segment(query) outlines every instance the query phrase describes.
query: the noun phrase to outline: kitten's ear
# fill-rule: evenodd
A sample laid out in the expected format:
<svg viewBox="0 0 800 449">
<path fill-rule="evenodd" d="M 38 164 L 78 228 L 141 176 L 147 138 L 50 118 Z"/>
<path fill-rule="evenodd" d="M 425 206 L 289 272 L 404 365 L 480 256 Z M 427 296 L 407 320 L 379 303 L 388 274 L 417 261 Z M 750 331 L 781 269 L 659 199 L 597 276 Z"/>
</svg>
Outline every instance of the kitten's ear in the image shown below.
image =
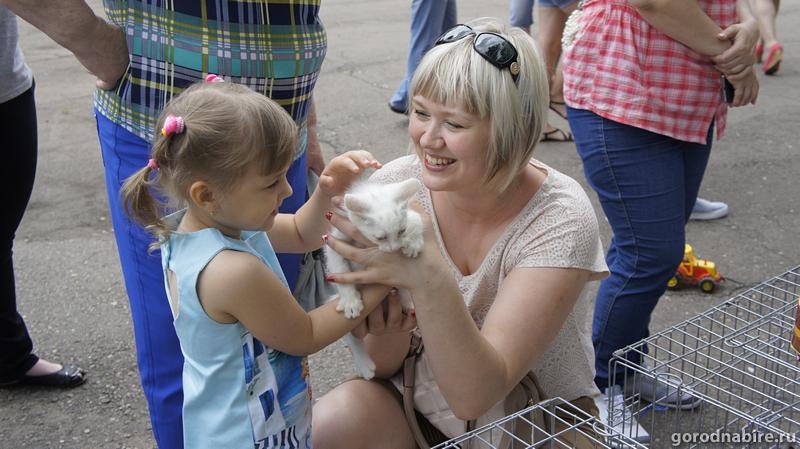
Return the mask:
<svg viewBox="0 0 800 449">
<path fill-rule="evenodd" d="M 369 203 L 360 197 L 350 194 L 346 194 L 344 198 L 344 203 L 346 208 L 350 211 L 359 214 L 366 212 L 369 208 Z"/>
<path fill-rule="evenodd" d="M 408 179 L 397 184 L 399 188 L 398 192 L 398 196 L 405 201 L 410 200 L 419 190 L 422 186 L 421 182 L 415 179 Z"/>
</svg>

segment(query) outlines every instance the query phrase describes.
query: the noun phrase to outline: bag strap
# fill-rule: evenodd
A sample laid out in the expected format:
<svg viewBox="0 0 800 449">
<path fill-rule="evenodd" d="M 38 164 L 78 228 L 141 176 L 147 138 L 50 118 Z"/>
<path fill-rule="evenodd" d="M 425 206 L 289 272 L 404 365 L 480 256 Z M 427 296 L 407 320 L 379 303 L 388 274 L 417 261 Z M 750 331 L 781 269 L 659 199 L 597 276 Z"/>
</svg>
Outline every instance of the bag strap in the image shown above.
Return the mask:
<svg viewBox="0 0 800 449">
<path fill-rule="evenodd" d="M 411 334 L 409 350 L 403 363 L 403 406 L 407 421 L 419 449 L 431 449 L 430 445 L 426 439 L 419 426 L 414 405 L 415 370 L 417 360 L 424 348 L 424 342 L 416 329 Z M 504 412 L 506 416 L 532 406 L 546 399 L 538 380 L 533 372 L 528 372 L 505 399 L 504 404 Z M 503 433 L 498 449 L 508 449 L 512 447 L 512 434 L 521 441 L 527 441 L 533 437 L 533 441 L 540 440 L 534 434 L 534 430 L 545 428 L 544 411 L 537 410 L 530 413 L 526 418 L 535 425 L 535 429 L 519 420 L 516 426 Z M 466 424 L 466 433 L 476 429 L 477 420 L 469 420 Z M 513 426 L 515 422 L 508 422 L 506 426 Z"/>
<path fill-rule="evenodd" d="M 430 449 L 430 445 L 423 434 L 419 426 L 414 406 L 414 396 L 415 372 L 416 362 L 424 347 L 421 336 L 416 331 L 412 331 L 410 345 L 408 353 L 403 363 L 403 406 L 407 421 L 419 449 Z"/>
</svg>

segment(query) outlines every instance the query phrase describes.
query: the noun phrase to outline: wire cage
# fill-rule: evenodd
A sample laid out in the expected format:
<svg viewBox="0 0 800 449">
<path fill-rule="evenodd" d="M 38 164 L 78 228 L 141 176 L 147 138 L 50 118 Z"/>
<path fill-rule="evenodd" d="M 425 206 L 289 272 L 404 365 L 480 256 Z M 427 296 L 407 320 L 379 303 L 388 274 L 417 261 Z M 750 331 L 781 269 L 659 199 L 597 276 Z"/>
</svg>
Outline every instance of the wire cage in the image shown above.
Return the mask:
<svg viewBox="0 0 800 449">
<path fill-rule="evenodd" d="M 636 344 L 615 352 L 609 366 L 613 384 L 631 385 L 620 405 L 610 398 L 609 410 L 623 406 L 631 413 L 615 414 L 609 413 L 611 424 L 621 427 L 621 433 L 631 436 L 636 428 L 646 428 L 651 434 L 651 447 L 706 447 L 717 442 L 719 447 L 800 448 L 800 362 L 791 344 L 800 289 L 800 266 L 756 286 L 699 315 L 656 334 Z M 648 385 L 658 385 L 656 401 L 651 404 L 642 400 L 642 393 Z M 667 408 L 665 404 L 679 397 L 689 400 L 680 401 L 684 409 Z"/>
<path fill-rule="evenodd" d="M 511 449 L 534 448 L 567 448 L 596 449 L 605 448 L 626 449 L 643 449 L 647 447 L 637 443 L 606 427 L 595 417 L 560 398 L 553 398 L 540 403 L 498 420 L 434 447 L 433 449 Z"/>
</svg>

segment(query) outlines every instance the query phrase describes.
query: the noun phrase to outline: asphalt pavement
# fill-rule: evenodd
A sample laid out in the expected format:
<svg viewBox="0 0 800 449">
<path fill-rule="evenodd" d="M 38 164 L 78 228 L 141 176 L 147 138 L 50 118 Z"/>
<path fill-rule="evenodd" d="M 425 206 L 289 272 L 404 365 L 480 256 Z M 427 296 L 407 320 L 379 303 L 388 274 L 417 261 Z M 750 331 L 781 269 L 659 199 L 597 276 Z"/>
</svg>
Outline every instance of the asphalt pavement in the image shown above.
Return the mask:
<svg viewBox="0 0 800 449">
<path fill-rule="evenodd" d="M 94 78 L 78 65 L 72 55 L 29 25 L 21 24 L 21 43 L 36 78 L 40 141 L 40 155 L 35 191 L 14 245 L 19 307 L 27 322 L 38 354 L 54 361 L 78 364 L 88 370 L 88 383 L 71 391 L 49 391 L 21 388 L 0 390 L 0 448 L 150 448 L 154 446 L 144 397 L 139 384 L 129 310 L 107 208 L 102 164 L 91 105 Z M 711 296 L 692 289 L 666 293 L 653 315 L 651 329 L 657 331 L 676 324 L 719 303 L 747 287 L 800 265 L 800 166 L 798 133 L 800 120 L 800 2 L 785 1 L 778 17 L 778 33 L 786 52 L 778 76 L 761 77 L 761 93 L 757 105 L 730 111 L 728 134 L 715 144 L 701 191 L 702 197 L 728 202 L 731 214 L 726 219 L 688 224 L 688 239 L 699 256 L 713 260 L 728 280 Z M 393 0 L 338 0 L 324 2 L 321 14 L 328 29 L 329 49 L 315 94 L 318 108 L 320 137 L 327 157 L 352 149 L 367 149 L 384 162 L 407 153 L 406 117 L 390 112 L 386 103 L 405 72 L 410 3 Z M 608 244 L 611 234 L 593 193 L 587 188 L 573 143 L 546 143 L 537 148 L 535 157 L 579 180 L 591 197 L 599 218 L 604 244 Z M 318 396 L 352 374 L 347 351 L 338 343 L 311 358 L 314 392 Z M 460 0 L 459 20 L 490 15 L 507 21 L 508 1 Z M 93 9 L 101 11 L 99 0 L 90 0 Z"/>
</svg>

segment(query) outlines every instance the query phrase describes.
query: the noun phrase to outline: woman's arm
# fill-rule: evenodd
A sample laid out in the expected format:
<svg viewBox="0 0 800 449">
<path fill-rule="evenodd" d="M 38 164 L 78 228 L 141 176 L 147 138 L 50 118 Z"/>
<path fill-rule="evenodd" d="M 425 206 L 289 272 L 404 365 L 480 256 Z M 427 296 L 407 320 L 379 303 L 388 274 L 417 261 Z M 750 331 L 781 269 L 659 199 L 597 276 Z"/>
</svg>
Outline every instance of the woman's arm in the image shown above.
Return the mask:
<svg viewBox="0 0 800 449">
<path fill-rule="evenodd" d="M 515 268 L 504 280 L 480 331 L 471 319 L 458 289 L 454 284 L 444 283 L 438 288 L 416 289 L 412 291 L 415 301 L 418 324 L 424 336 L 429 362 L 441 391 L 455 415 L 462 419 L 477 419 L 510 392 L 530 368 L 549 347 L 559 332 L 589 278 L 589 272 L 577 269 L 537 268 Z"/>
<path fill-rule="evenodd" d="M 702 9 L 695 0 L 630 0 L 630 5 L 651 25 L 668 36 L 701 54 L 708 56 L 717 56 L 732 46 L 729 41 L 717 39 L 722 30 Z"/>
<path fill-rule="evenodd" d="M 334 275 L 337 283 L 379 283 L 408 289 L 414 299 L 416 320 L 423 336 L 430 363 L 441 391 L 455 415 L 462 419 L 472 419 L 482 415 L 510 392 L 557 335 L 589 277 L 589 272 L 577 269 L 535 268 L 516 268 L 505 278 L 481 329 L 476 326 L 465 305 L 463 297 L 439 250 L 428 221 L 425 246 L 417 259 L 409 259 L 397 253 L 382 253 L 374 248 L 360 249 L 332 238 L 327 241 L 331 247 L 348 259 L 366 266 L 364 271 Z M 385 368 L 394 368 L 407 345 L 398 334 L 391 340 L 376 340 L 370 344 L 387 346 L 394 351 Z M 347 235 L 354 237 L 335 215 L 334 224 Z"/>
<path fill-rule="evenodd" d="M 18 16 L 43 32 L 60 45 L 73 53 L 81 64 L 98 78 L 106 86 L 113 86 L 125 72 L 128 64 L 128 51 L 125 36 L 122 30 L 99 17 L 94 13 L 84 0 L 0 0 L 0 3 Z"/>
</svg>

